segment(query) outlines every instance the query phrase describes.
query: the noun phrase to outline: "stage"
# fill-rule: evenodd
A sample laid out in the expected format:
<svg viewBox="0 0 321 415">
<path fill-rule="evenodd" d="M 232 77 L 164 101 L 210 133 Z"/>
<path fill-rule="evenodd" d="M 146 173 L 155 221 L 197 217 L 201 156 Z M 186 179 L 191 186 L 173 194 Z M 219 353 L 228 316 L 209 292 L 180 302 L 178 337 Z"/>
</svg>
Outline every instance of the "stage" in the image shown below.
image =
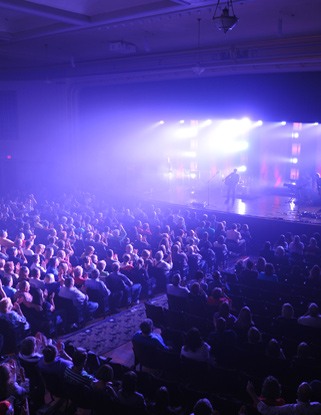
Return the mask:
<svg viewBox="0 0 321 415">
<path fill-rule="evenodd" d="M 226 205 L 226 189 L 223 187 L 214 191 L 208 192 L 208 189 L 198 190 L 184 189 L 180 185 L 165 192 L 150 192 L 145 200 L 157 202 L 154 204 L 169 204 L 172 209 L 179 208 L 182 212 L 187 209 L 205 213 L 209 215 L 215 214 L 218 221 L 225 220 L 228 227 L 232 222 L 237 222 L 242 224 L 247 223 L 250 227 L 252 235 L 255 239 L 262 242 L 267 239 L 274 241 L 282 233 L 290 232 L 300 235 L 304 233 L 311 237 L 314 232 L 321 232 L 321 206 L 300 202 L 288 194 L 282 195 L 271 194 L 270 190 L 259 193 L 242 195 L 238 193 L 234 204 L 230 203 Z"/>
</svg>

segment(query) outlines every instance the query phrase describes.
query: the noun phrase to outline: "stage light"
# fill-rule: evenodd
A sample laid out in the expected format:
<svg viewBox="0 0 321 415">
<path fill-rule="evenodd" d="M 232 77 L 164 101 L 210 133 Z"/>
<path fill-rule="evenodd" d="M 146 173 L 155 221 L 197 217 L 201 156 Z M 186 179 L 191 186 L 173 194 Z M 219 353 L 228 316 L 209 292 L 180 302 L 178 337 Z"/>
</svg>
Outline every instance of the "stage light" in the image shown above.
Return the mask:
<svg viewBox="0 0 321 415">
<path fill-rule="evenodd" d="M 205 121 L 204 124 L 201 125 L 205 127 L 211 125 L 212 124 L 212 120 L 209 119 Z"/>
<path fill-rule="evenodd" d="M 298 163 L 298 159 L 296 158 L 292 158 L 291 161 L 291 163 L 296 164 Z"/>
<path fill-rule="evenodd" d="M 180 120 L 180 124 L 184 124 L 185 121 L 184 120 Z"/>
<path fill-rule="evenodd" d="M 248 127 L 250 126 L 251 122 L 249 118 L 245 117 L 241 120 L 241 121 L 243 125 L 244 125 Z"/>
<path fill-rule="evenodd" d="M 312 125 L 318 126 L 319 124 L 320 123 L 316 122 Z"/>
<path fill-rule="evenodd" d="M 185 152 L 183 153 L 183 157 L 192 158 L 196 158 L 197 154 L 196 152 L 190 151 L 189 152 Z"/>
<path fill-rule="evenodd" d="M 282 121 L 281 124 L 283 126 L 287 125 L 286 124 L 286 121 Z"/>
<path fill-rule="evenodd" d="M 164 123 L 164 121 L 162 120 L 158 122 L 160 123 L 158 124 L 163 125 Z"/>
<path fill-rule="evenodd" d="M 191 172 L 190 177 L 193 179 L 195 179 L 197 176 L 195 172 Z"/>
<path fill-rule="evenodd" d="M 296 133 L 292 133 L 292 138 L 299 138 L 299 134 L 297 131 Z"/>
<path fill-rule="evenodd" d="M 243 172 L 247 171 L 247 167 L 244 165 L 243 165 L 239 167 L 238 170 L 239 172 Z"/>
<path fill-rule="evenodd" d="M 257 126 L 262 126 L 263 125 L 263 121 L 261 120 L 260 119 L 257 123 Z"/>
<path fill-rule="evenodd" d="M 246 150 L 248 148 L 249 144 L 248 142 L 244 141 L 238 141 L 240 142 L 235 142 L 235 146 L 234 148 L 236 152 Z"/>
<path fill-rule="evenodd" d="M 191 128 L 181 128 L 175 131 L 175 136 L 178 138 L 190 138 L 195 137 L 198 135 L 198 131 L 197 128 L 193 127 L 189 127 Z"/>
</svg>

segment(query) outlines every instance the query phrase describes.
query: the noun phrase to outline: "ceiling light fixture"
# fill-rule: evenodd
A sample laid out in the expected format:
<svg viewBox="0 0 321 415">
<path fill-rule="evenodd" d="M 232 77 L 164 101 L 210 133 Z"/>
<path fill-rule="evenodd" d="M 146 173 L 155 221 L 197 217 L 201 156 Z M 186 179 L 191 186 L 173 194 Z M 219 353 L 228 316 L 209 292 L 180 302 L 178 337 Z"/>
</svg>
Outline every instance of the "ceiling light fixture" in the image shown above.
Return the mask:
<svg viewBox="0 0 321 415">
<path fill-rule="evenodd" d="M 218 0 L 214 14 L 213 18 L 212 19 L 216 25 L 216 26 L 219 30 L 223 30 L 225 34 L 228 31 L 233 29 L 237 23 L 239 19 L 235 15 L 233 7 L 232 0 L 228 0 L 226 1 L 226 5 L 222 11 L 222 13 L 219 17 L 217 14 L 218 7 L 220 3 L 220 0 Z"/>
</svg>

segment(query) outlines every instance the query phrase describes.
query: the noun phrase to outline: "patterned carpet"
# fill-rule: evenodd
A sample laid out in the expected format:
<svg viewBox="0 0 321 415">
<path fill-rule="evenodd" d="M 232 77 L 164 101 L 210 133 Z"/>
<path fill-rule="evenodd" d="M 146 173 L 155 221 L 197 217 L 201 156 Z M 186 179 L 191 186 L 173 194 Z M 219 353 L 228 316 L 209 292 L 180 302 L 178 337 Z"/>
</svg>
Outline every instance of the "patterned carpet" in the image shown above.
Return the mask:
<svg viewBox="0 0 321 415">
<path fill-rule="evenodd" d="M 146 316 L 144 303 L 140 304 L 104 320 L 94 324 L 76 332 L 67 335 L 62 338 L 63 341 L 70 340 L 74 346 L 89 349 L 98 355 L 102 355 L 118 347 L 131 340 L 134 333 L 139 329 L 139 325 Z M 149 301 L 151 303 L 158 306 L 167 307 L 167 295 L 162 295 Z"/>
</svg>

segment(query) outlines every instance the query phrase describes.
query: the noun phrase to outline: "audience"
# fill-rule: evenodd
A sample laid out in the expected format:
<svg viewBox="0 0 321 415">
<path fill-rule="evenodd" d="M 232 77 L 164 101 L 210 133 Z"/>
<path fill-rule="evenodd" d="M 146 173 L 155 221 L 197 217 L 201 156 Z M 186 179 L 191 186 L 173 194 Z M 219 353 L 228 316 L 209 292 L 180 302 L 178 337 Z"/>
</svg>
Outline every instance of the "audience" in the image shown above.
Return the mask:
<svg viewBox="0 0 321 415">
<path fill-rule="evenodd" d="M 318 291 L 320 287 L 320 236 L 317 232 L 310 238 L 306 235 L 298 236 L 288 232 L 277 240 L 273 250 L 268 240 L 260 252 L 251 235 L 248 225 L 218 223 L 206 214 L 151 207 L 136 206 L 132 209 L 115 210 L 104 202 L 96 202 L 88 193 L 68 198 L 64 196 L 61 202 L 32 203 L 8 202 L 4 199 L 0 209 L 0 243 L 2 252 L 0 260 L 0 279 L 3 285 L 0 302 L 0 318 L 24 329 L 25 334 L 34 334 L 35 326 L 30 316 L 37 315 L 40 322 L 50 321 L 60 298 L 72 298 L 74 306 L 82 308 L 88 320 L 96 313 L 99 304 L 89 301 L 86 291 L 96 290 L 105 294 L 112 311 L 138 303 L 141 291 L 144 299 L 154 294 L 155 282 L 148 274 L 155 268 L 161 269 L 173 282 L 167 285 L 167 294 L 187 297 L 188 313 L 195 317 L 193 324 L 199 325 L 199 329 L 193 328 L 191 322 L 181 329 L 188 333 L 180 355 L 201 362 L 207 362 L 211 352 L 218 364 L 231 368 L 241 366 L 244 370 L 251 354 L 255 363 L 259 366 L 260 359 L 272 359 L 289 362 L 294 379 L 309 380 L 321 363 L 312 340 L 298 337 L 304 333 L 294 328 L 304 324 L 318 331 L 320 316 Z M 41 335 L 24 338 L 19 350 L 19 358 L 23 365 L 33 364 L 43 372 L 57 374 L 66 381 L 86 385 L 96 393 L 106 395 L 112 401 L 144 410 L 146 406 L 143 394 L 137 392 L 135 375 L 130 372 L 124 376 L 121 390 L 114 384 L 111 366 L 102 365 L 92 377 L 85 370 L 87 352 L 78 349 L 73 356 L 73 364 L 60 345 L 47 344 Z M 226 242 L 232 250 L 233 244 L 242 255 L 251 247 L 256 249 L 260 256 L 254 268 L 254 259 L 250 257 L 237 275 L 240 282 L 235 282 L 235 275 L 222 280 L 216 268 L 225 266 L 218 250 L 227 250 Z M 161 336 L 153 332 L 153 321 L 146 319 L 132 340 L 152 345 L 170 354 Z M 267 377 L 262 388 L 261 401 L 266 405 L 279 405 L 284 403 L 280 397 L 280 387 L 276 378 Z M 152 413 L 176 413 L 169 405 L 168 393 L 161 387 Z M 295 336 L 299 346 L 296 356 L 287 343 L 280 347 L 281 335 Z M 194 414 L 213 413 L 213 407 L 203 399 L 194 408 Z M 268 296 L 268 289 L 259 282 L 263 280 L 277 282 L 281 290 Z M 298 413 L 301 402 L 308 402 L 304 394 L 308 388 L 303 384 L 298 404 L 291 407 L 294 413 Z M 20 371 L 15 380 L 13 368 L 7 382 L 22 387 Z M 18 406 L 25 407 L 25 396 L 35 396 L 26 387 Z M 281 316 L 277 317 L 276 300 L 278 294 L 283 304 Z M 266 302 L 267 316 L 263 315 L 256 303 Z M 207 303 L 218 308 L 209 313 Z M 311 412 L 320 410 L 317 405 L 311 405 Z M 239 293 L 235 294 L 235 283 L 240 285 Z M 259 412 L 265 413 L 262 405 L 258 404 Z M 119 269 L 118 257 L 124 260 Z M 275 306 L 273 317 L 270 309 L 271 305 Z M 217 309 L 213 319 L 215 331 L 210 320 Z M 270 326 L 265 321 L 271 316 Z M 5 391 L 0 398 L 7 399 Z M 111 305 L 119 300 L 116 308 Z M 284 412 L 290 411 L 285 404 Z M 208 340 L 206 344 L 200 333 Z M 246 357 L 242 363 L 241 356 Z"/>
</svg>

